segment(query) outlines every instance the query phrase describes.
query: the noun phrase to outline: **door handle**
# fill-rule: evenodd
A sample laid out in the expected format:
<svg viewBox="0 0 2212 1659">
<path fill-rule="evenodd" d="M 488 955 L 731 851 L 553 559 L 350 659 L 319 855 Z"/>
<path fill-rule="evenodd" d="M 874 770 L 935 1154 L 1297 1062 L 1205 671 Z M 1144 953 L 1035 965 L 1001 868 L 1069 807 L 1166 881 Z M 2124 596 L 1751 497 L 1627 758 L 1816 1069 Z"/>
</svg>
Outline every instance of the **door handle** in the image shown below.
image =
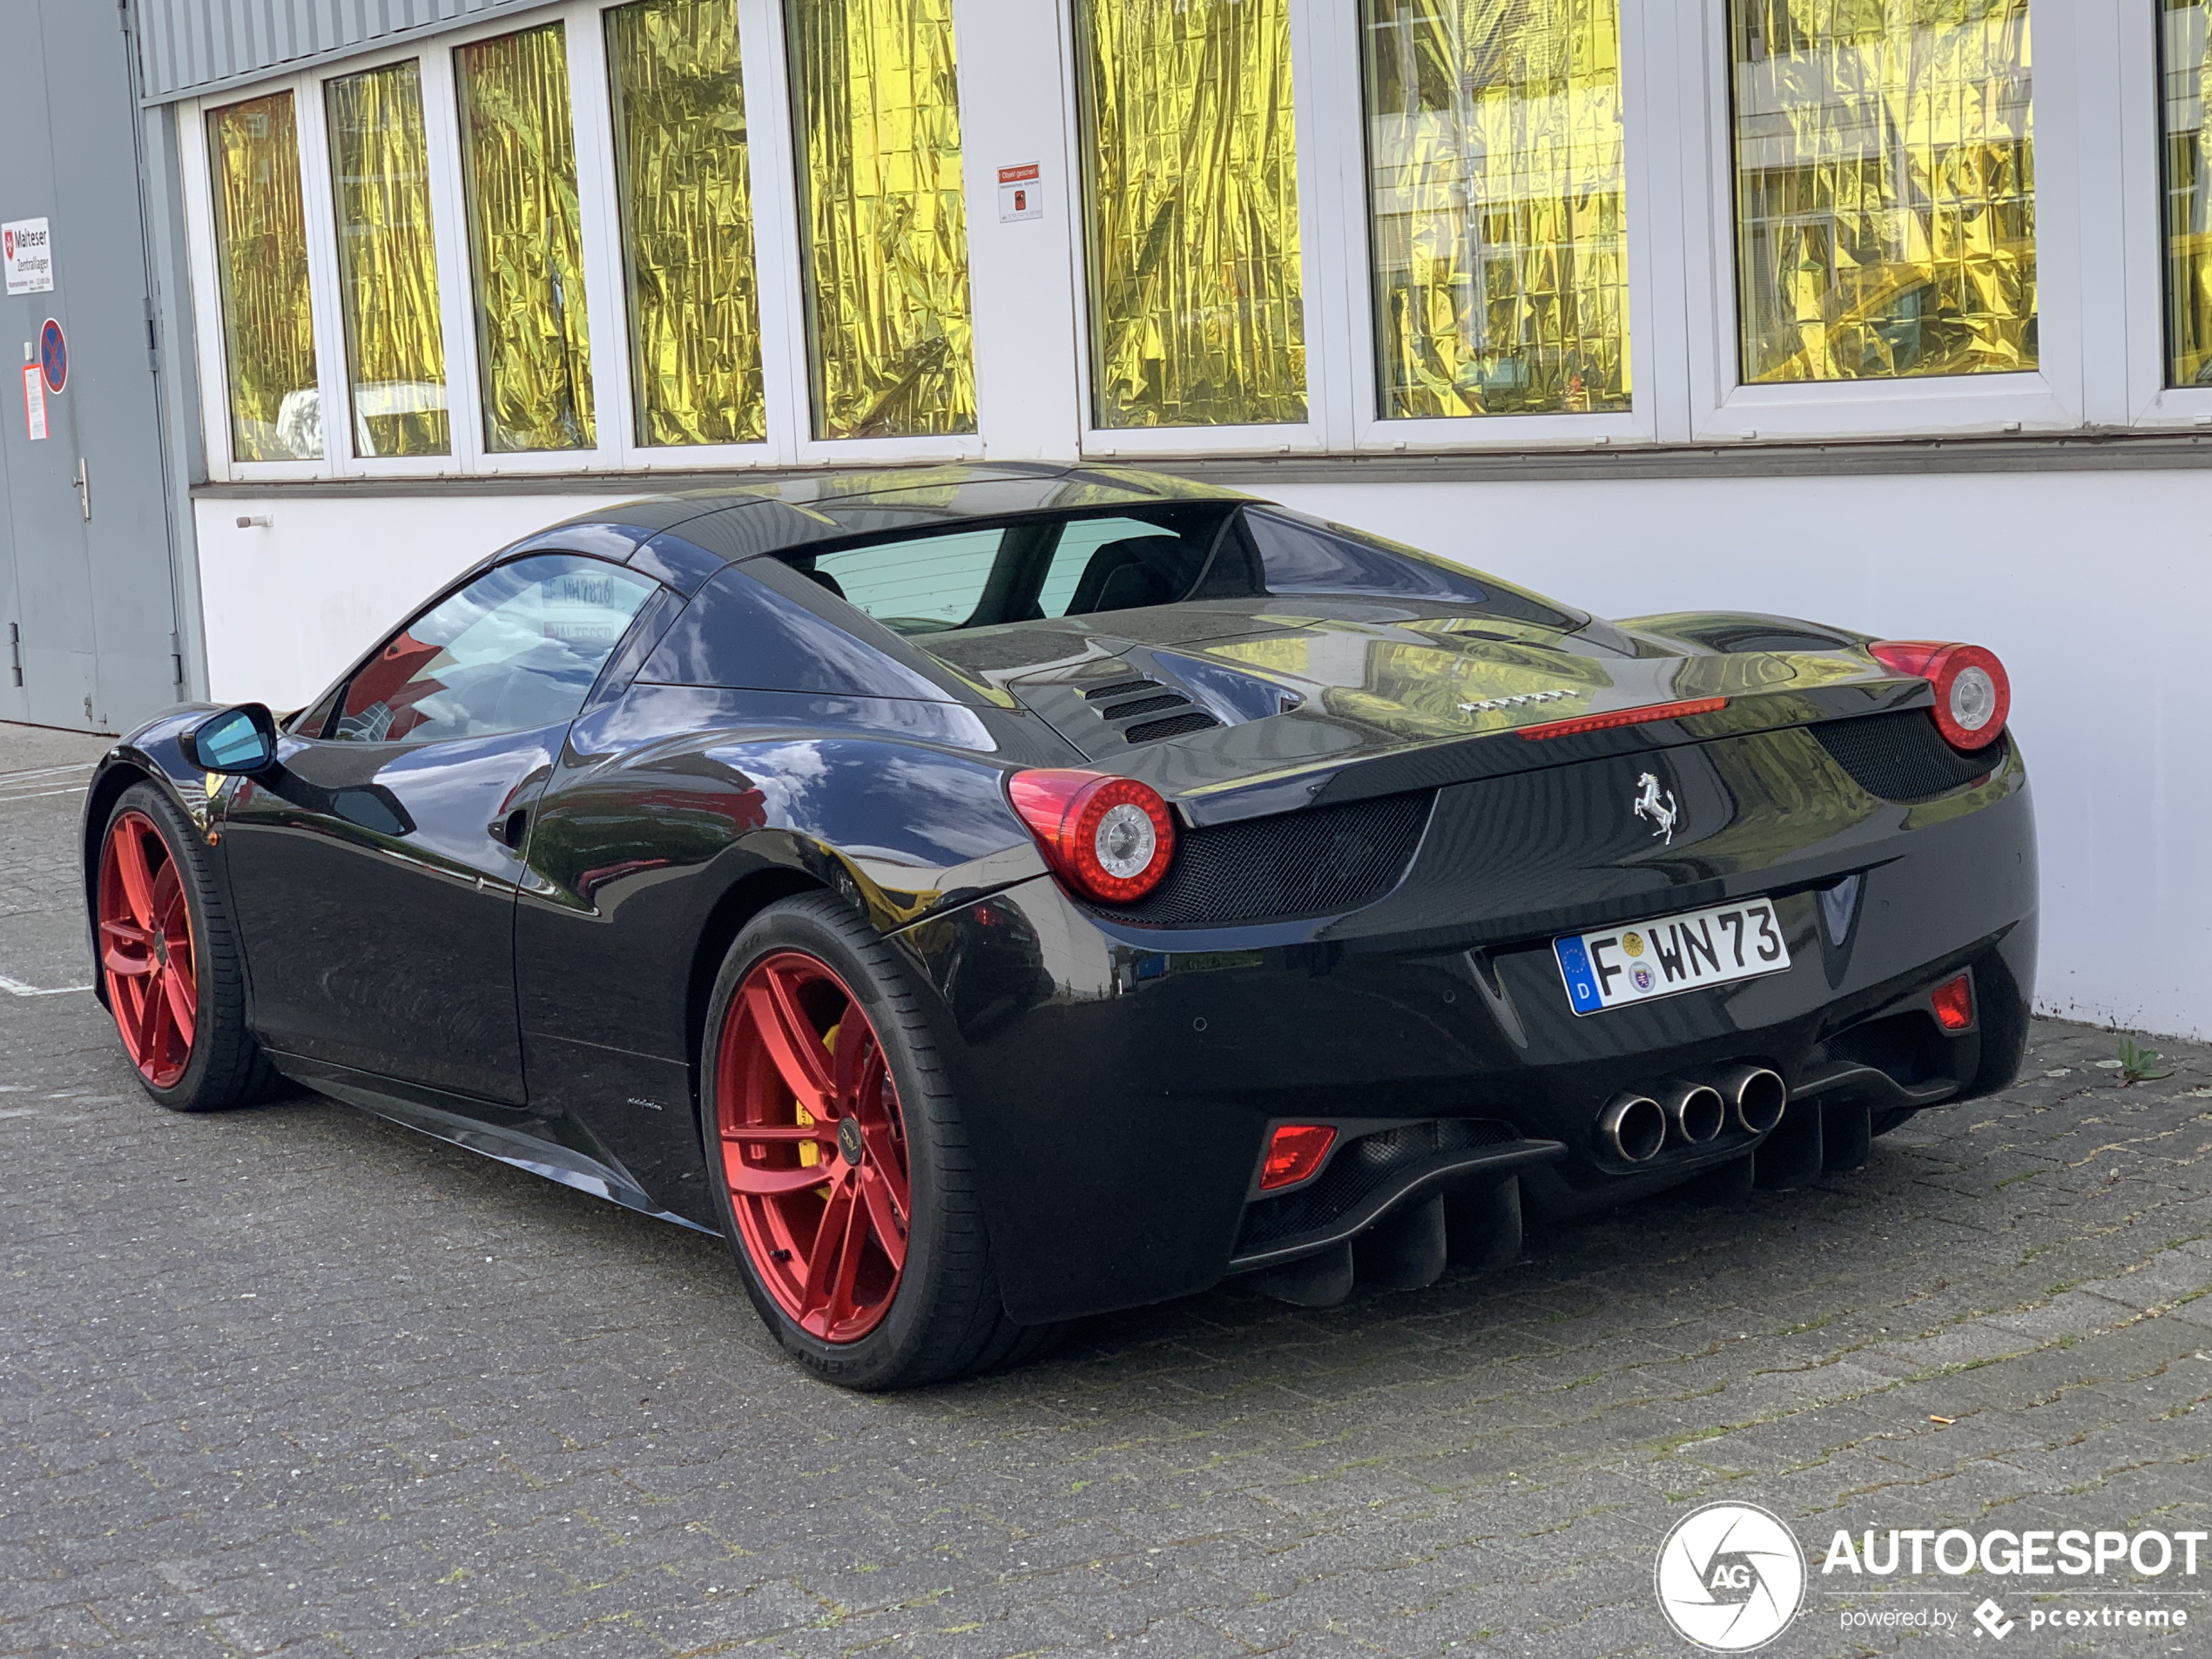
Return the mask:
<svg viewBox="0 0 2212 1659">
<path fill-rule="evenodd" d="M 526 806 L 517 807 L 487 825 L 487 830 L 491 838 L 511 850 L 519 850 L 528 829 L 529 810 Z"/>
</svg>

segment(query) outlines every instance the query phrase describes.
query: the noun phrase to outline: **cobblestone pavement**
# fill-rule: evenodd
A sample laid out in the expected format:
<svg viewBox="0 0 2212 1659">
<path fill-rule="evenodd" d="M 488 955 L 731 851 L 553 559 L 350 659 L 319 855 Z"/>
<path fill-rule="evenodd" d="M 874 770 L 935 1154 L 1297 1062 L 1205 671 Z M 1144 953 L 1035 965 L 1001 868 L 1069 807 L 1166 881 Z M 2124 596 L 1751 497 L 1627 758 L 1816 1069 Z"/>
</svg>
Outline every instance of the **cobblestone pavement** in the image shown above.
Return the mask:
<svg viewBox="0 0 2212 1659">
<path fill-rule="evenodd" d="M 2191 1611 L 2188 1635 L 2032 1631 L 2030 1611 L 2128 1599 L 2050 1593 L 2083 1581 L 1924 1577 L 1882 1597 L 1817 1569 L 1836 1528 L 2212 1529 L 2212 1050 L 2168 1042 L 2160 1080 L 2126 1085 L 2112 1032 L 2040 1024 L 2027 1081 L 2003 1097 L 1928 1116 L 1881 1142 L 1864 1171 L 1726 1211 L 1664 1200 L 1535 1235 L 1516 1266 L 1316 1313 L 1224 1292 L 1091 1323 L 1052 1358 L 1010 1375 L 895 1398 L 856 1398 L 811 1383 L 772 1350 L 717 1244 L 307 1096 L 215 1118 L 168 1116 L 145 1101 L 89 995 L 19 995 L 84 981 L 71 832 L 93 742 L 0 730 L 0 1653 L 185 1656 L 1055 1654 L 1686 1654 L 1653 1601 L 1654 1552 L 1673 1521 L 1717 1497 L 1757 1502 L 1791 1522 L 1811 1559 L 1805 1612 L 1770 1652 L 1851 1655 L 1943 1638 L 1844 1627 L 1847 1608 L 1967 1611 L 1992 1594 L 2020 1624 L 2006 1651 L 2210 1652 L 2212 1562 L 2133 1604 Z"/>
</svg>

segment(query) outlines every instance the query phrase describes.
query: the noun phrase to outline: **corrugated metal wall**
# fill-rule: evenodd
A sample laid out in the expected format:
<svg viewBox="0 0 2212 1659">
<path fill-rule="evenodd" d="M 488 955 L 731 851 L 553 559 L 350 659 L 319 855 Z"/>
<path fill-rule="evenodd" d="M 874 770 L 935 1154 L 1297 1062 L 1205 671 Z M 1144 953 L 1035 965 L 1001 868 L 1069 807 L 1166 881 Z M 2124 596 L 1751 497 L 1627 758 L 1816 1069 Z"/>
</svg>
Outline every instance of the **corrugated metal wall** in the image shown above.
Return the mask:
<svg viewBox="0 0 2212 1659">
<path fill-rule="evenodd" d="M 394 41 L 398 37 L 543 3 L 546 0 L 137 0 L 143 95 L 149 101 L 166 100 L 243 82 Z"/>
</svg>

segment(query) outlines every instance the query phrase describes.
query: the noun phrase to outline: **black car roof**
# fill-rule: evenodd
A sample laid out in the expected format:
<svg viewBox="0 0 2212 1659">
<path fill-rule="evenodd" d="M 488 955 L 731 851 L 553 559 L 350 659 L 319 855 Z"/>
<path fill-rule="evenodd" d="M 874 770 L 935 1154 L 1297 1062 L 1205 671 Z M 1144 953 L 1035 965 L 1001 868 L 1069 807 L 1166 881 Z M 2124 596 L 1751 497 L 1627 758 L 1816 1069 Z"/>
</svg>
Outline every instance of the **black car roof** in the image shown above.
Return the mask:
<svg viewBox="0 0 2212 1659">
<path fill-rule="evenodd" d="M 644 536 L 679 529 L 682 539 L 732 561 L 850 536 L 1030 514 L 1248 499 L 1238 492 L 1133 469 L 1028 462 L 987 462 L 942 466 L 807 471 L 645 497 L 577 516 L 556 529 L 583 525 L 622 528 Z"/>
</svg>

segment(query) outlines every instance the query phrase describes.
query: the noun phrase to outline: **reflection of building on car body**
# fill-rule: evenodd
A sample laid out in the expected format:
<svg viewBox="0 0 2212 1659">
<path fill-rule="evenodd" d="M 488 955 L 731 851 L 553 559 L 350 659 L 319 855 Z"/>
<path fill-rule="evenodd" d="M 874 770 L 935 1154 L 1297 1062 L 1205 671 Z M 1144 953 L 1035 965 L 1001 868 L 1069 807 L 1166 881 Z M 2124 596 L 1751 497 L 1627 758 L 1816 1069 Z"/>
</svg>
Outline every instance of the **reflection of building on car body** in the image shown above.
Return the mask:
<svg viewBox="0 0 2212 1659">
<path fill-rule="evenodd" d="M 1610 623 L 1445 562 L 1234 495 L 1127 470 L 1008 464 L 860 474 L 626 503 L 547 530 L 483 561 L 281 724 L 256 705 L 166 714 L 118 746 L 90 792 L 84 848 L 106 998 L 151 1093 L 185 1109 L 250 1098 L 277 1073 L 451 1140 L 730 1240 L 761 1314 L 822 1375 L 866 1387 L 919 1382 L 1019 1358 L 1071 1317 L 1186 1294 L 1231 1275 L 1312 1304 L 1514 1252 L 1524 1203 L 1560 1212 L 1681 1184 L 1791 1186 L 1863 1162 L 1870 1138 L 1927 1107 L 2000 1087 L 2021 1053 L 2033 955 L 2036 869 L 2028 793 L 1997 660 L 1973 646 L 1880 641 L 1779 617 L 1691 613 Z"/>
</svg>

